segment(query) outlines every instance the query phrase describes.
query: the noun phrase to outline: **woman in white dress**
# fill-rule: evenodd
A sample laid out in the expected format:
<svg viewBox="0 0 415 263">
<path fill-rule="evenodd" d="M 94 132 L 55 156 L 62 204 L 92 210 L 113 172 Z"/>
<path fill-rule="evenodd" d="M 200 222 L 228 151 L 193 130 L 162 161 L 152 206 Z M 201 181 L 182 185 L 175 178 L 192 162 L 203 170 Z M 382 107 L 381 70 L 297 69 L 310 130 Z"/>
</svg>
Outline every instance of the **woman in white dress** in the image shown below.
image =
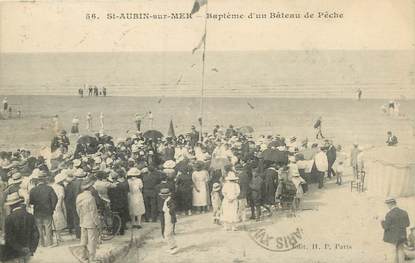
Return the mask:
<svg viewBox="0 0 415 263">
<path fill-rule="evenodd" d="M 141 227 L 141 218 L 145 211 L 145 207 L 142 193 L 143 183 L 139 176 L 141 175 L 141 171 L 134 167 L 129 170 L 127 174 L 129 187 L 128 199 L 129 207 L 129 212 L 130 214 L 132 227 L 140 229 Z"/>
<path fill-rule="evenodd" d="M 66 216 L 66 209 L 64 199 L 65 197 L 64 182 L 67 176 L 64 172 L 62 172 L 57 175 L 56 175 L 54 180 L 55 180 L 51 187 L 52 187 L 57 196 L 58 197 L 56 206 L 53 215 L 53 230 L 55 230 L 57 237 L 58 241 L 60 242 L 62 241 L 61 234 L 62 230 L 66 228 L 67 226 L 66 221 L 67 223 Z"/>
<path fill-rule="evenodd" d="M 225 182 L 222 189 L 223 198 L 222 203 L 222 220 L 224 223 L 225 230 L 230 230 L 237 231 L 235 224 L 239 222 L 238 209 L 238 202 L 237 197 L 239 196 L 240 190 L 239 184 L 237 182 L 238 178 L 234 172 L 230 171 L 225 178 Z"/>
<path fill-rule="evenodd" d="M 198 161 L 194 164 L 194 168 L 195 170 L 192 175 L 193 187 L 193 201 L 192 203 L 195 208 L 201 212 L 207 212 L 208 198 L 207 184 L 208 178 L 208 173 L 209 172 L 204 169 L 203 168 L 204 164 L 203 163 Z"/>
</svg>

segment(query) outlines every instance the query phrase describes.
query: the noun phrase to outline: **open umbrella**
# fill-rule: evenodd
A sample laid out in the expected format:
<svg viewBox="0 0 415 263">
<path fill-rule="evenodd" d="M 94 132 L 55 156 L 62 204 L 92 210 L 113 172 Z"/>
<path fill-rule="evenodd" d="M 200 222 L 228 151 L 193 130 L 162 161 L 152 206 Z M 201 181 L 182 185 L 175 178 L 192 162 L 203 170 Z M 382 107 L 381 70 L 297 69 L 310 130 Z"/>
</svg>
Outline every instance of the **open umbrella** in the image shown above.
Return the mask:
<svg viewBox="0 0 415 263">
<path fill-rule="evenodd" d="M 81 136 L 77 141 L 78 144 L 97 144 L 98 142 L 96 138 L 88 135 L 83 135 L 85 136 Z"/>
<path fill-rule="evenodd" d="M 145 132 L 144 131 L 143 137 L 154 140 L 156 140 L 163 137 L 163 135 L 160 131 L 154 130 L 149 130 Z"/>
<path fill-rule="evenodd" d="M 252 133 L 254 132 L 254 128 L 250 126 L 242 126 L 244 127 L 240 127 L 238 130 L 240 133 L 245 134 Z"/>
<path fill-rule="evenodd" d="M 269 149 L 267 149 L 263 151 L 263 157 L 265 161 L 269 161 L 279 163 L 285 164 L 288 163 L 288 155 L 286 152 L 282 151 L 275 150 Z"/>
</svg>

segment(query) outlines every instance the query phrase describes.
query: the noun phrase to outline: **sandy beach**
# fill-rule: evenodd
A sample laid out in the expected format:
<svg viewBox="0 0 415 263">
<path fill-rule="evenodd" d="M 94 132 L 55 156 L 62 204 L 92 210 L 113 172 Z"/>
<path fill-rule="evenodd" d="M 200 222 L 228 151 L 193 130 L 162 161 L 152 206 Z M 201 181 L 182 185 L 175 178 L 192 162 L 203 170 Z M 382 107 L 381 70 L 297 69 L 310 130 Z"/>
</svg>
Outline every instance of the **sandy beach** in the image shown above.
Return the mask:
<svg viewBox="0 0 415 263">
<path fill-rule="evenodd" d="M 401 113 L 405 117 L 393 118 L 382 113 L 380 106 L 386 102 L 385 100 L 319 99 L 245 98 L 205 98 L 204 103 L 204 128 L 207 132 L 211 132 L 216 124 L 227 126 L 232 123 L 235 127 L 247 125 L 254 127 L 256 135 L 263 134 L 280 134 L 287 137 L 294 135 L 301 139 L 308 138 L 313 141 L 314 135 L 313 123 L 318 116 L 323 116 L 323 132 L 325 136 L 334 139 L 335 144 L 341 144 L 348 149 L 356 139 L 363 145 L 383 145 L 386 138 L 386 132 L 390 130 L 397 134 L 400 144 L 413 144 L 412 123 L 409 119 L 415 119 L 415 110 L 412 100 L 401 101 Z M 82 98 L 74 96 L 9 96 L 9 103 L 20 107 L 23 117 L 19 119 L 0 120 L 5 125 L 0 125 L 0 147 L 7 149 L 27 148 L 35 151 L 42 146 L 48 146 L 53 135 L 52 126 L 52 117 L 57 114 L 61 128 L 70 131 L 72 118 L 77 115 L 80 120 L 80 134 L 86 134 L 86 115 L 90 111 L 93 117 L 93 132 L 99 132 L 99 113 L 104 112 L 105 132 L 115 138 L 120 137 L 124 138 L 135 131 L 134 117 L 137 112 L 144 114 L 149 111 L 153 111 L 154 121 L 154 128 L 163 133 L 167 133 L 169 123 L 172 119 L 177 134 L 189 132 L 191 125 L 197 125 L 197 119 L 200 114 L 200 98 L 156 97 L 86 97 Z M 149 129 L 149 121 L 144 121 L 143 130 Z"/>
</svg>

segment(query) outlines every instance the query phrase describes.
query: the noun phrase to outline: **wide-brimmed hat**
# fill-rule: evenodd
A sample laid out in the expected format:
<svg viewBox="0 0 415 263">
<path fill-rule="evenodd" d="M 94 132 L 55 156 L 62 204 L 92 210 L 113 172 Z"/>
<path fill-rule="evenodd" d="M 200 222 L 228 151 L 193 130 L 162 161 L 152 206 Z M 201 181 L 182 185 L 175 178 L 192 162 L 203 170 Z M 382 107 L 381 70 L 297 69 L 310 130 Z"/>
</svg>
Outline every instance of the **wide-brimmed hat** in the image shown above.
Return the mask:
<svg viewBox="0 0 415 263">
<path fill-rule="evenodd" d="M 134 167 L 132 168 L 127 172 L 127 176 L 129 177 L 133 177 L 141 175 L 141 171 L 137 168 Z"/>
<path fill-rule="evenodd" d="M 396 199 L 393 197 L 388 197 L 385 199 L 385 203 L 388 204 L 396 203 Z"/>
<path fill-rule="evenodd" d="M 95 164 L 99 164 L 103 161 L 102 160 L 101 158 L 97 156 L 97 157 L 94 158 L 94 162 Z"/>
<path fill-rule="evenodd" d="M 23 198 L 19 196 L 18 192 L 14 192 L 12 193 L 7 195 L 5 205 L 9 206 L 22 202 L 24 202 L 24 200 Z"/>
<path fill-rule="evenodd" d="M 9 185 L 19 183 L 21 183 L 23 179 L 21 173 L 17 172 L 16 172 L 14 173 L 13 173 L 11 177 L 8 181 L 8 183 Z"/>
<path fill-rule="evenodd" d="M 82 178 L 86 176 L 87 174 L 81 169 L 77 169 L 74 173 L 75 177 L 80 178 Z"/>
<path fill-rule="evenodd" d="M 61 172 L 57 175 L 56 175 L 54 179 L 55 183 L 59 183 L 65 180 L 66 180 L 67 176 L 68 176 L 66 172 Z"/>
<path fill-rule="evenodd" d="M 212 190 L 215 191 L 219 191 L 221 189 L 221 185 L 218 183 L 214 183 L 212 187 Z"/>
<path fill-rule="evenodd" d="M 89 178 L 84 179 L 81 184 L 81 189 L 83 190 L 87 189 L 92 186 L 95 182 L 96 181 L 91 178 L 92 177 L 87 177 Z"/>
<path fill-rule="evenodd" d="M 233 181 L 238 180 L 240 179 L 236 176 L 235 172 L 231 171 L 229 171 L 225 179 L 225 180 L 229 181 Z"/>
<path fill-rule="evenodd" d="M 47 179 L 48 177 L 48 173 L 47 175 L 46 171 L 40 170 L 38 175 L 37 176 L 38 179 Z"/>
<path fill-rule="evenodd" d="M 172 160 L 167 160 L 165 163 L 164 161 L 163 168 L 168 169 L 174 169 L 176 165 L 176 162 Z"/>
<path fill-rule="evenodd" d="M 78 167 L 82 164 L 81 160 L 77 159 L 73 160 L 73 165 L 74 167 Z"/>
<path fill-rule="evenodd" d="M 132 152 L 135 153 L 140 152 L 140 147 L 138 145 L 134 144 L 133 146 L 132 144 Z"/>
<path fill-rule="evenodd" d="M 171 195 L 170 189 L 168 188 L 162 188 L 159 193 L 159 196 L 162 197 L 166 197 Z"/>
<path fill-rule="evenodd" d="M 42 172 L 37 168 L 36 168 L 32 171 L 31 176 L 33 178 L 38 178 L 38 175 Z"/>
</svg>

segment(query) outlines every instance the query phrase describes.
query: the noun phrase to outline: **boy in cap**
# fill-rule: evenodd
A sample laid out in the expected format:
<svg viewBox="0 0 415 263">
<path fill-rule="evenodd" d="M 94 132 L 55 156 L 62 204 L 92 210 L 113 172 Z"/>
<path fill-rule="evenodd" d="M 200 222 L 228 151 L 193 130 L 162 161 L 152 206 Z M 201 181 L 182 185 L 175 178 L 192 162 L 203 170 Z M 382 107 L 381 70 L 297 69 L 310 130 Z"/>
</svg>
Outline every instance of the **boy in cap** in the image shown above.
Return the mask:
<svg viewBox="0 0 415 263">
<path fill-rule="evenodd" d="M 162 235 L 168 244 L 169 249 L 168 251 L 171 255 L 177 253 L 178 249 L 174 236 L 174 232 L 175 224 L 177 221 L 175 209 L 175 203 L 171 197 L 171 193 L 169 188 L 164 188 L 160 190 L 159 196 L 163 199 L 163 204 L 161 220 L 161 227 Z"/>
</svg>

